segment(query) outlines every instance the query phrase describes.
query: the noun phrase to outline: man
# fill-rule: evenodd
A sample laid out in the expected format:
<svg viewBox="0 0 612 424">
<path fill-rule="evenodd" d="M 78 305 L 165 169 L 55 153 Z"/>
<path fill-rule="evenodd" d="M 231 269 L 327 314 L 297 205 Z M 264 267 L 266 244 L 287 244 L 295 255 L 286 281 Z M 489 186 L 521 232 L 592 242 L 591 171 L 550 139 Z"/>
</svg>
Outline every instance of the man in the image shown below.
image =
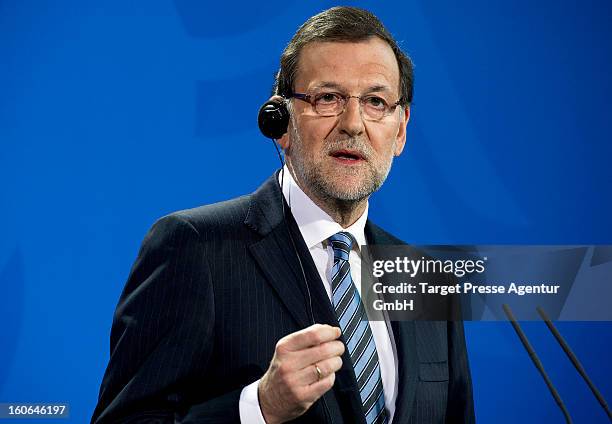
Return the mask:
<svg viewBox="0 0 612 424">
<path fill-rule="evenodd" d="M 390 170 L 392 159 L 403 151 L 412 95 L 412 64 L 375 16 L 361 9 L 342 7 L 329 9 L 309 19 L 297 32 L 283 53 L 275 87 L 290 111 L 288 131 L 278 140 L 285 152 L 286 165 L 253 194 L 222 203 L 174 213 L 158 221 L 146 236 L 118 305 L 111 334 L 111 355 L 92 422 L 177 422 L 186 423 L 261 422 L 393 423 L 474 422 L 471 387 L 462 323 L 368 321 L 360 297 L 360 244 L 403 244 L 367 220 L 369 196 L 381 186 Z"/>
</svg>

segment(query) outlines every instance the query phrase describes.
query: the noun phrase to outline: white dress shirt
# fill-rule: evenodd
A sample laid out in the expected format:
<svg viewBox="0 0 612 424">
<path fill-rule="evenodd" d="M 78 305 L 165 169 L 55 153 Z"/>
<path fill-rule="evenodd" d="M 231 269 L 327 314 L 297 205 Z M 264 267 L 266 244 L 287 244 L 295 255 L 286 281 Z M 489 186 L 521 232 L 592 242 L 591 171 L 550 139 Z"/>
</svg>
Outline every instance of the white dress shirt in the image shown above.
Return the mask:
<svg viewBox="0 0 612 424">
<path fill-rule="evenodd" d="M 359 219 L 353 224 L 347 228 L 343 228 L 309 198 L 296 183 L 286 165 L 283 173 L 279 173 L 279 184 L 283 175 L 283 194 L 295 219 L 305 243 L 309 250 L 331 302 L 331 272 L 334 260 L 333 250 L 327 239 L 340 231 L 350 232 L 356 242 L 353 246 L 349 256 L 351 275 L 356 288 L 361 296 L 361 271 L 360 246 L 367 244 L 364 231 L 368 213 L 368 205 Z M 391 422 L 395 411 L 395 403 L 397 395 L 397 354 L 393 335 L 385 321 L 369 321 L 375 343 L 379 361 L 386 407 L 389 413 L 389 422 Z M 243 389 L 240 396 L 239 407 L 240 419 L 242 424 L 265 424 L 258 400 L 258 389 L 259 379 Z"/>
</svg>

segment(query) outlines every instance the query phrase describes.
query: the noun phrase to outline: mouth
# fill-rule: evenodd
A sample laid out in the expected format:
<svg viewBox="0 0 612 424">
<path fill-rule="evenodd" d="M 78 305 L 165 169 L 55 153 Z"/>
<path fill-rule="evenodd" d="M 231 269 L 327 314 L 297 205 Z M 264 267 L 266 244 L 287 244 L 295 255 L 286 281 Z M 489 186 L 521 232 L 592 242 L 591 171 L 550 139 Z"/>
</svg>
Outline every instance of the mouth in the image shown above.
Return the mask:
<svg viewBox="0 0 612 424">
<path fill-rule="evenodd" d="M 358 163 L 365 160 L 365 157 L 360 153 L 356 151 L 347 149 L 339 149 L 341 150 L 331 151 L 330 156 L 343 163 Z"/>
</svg>

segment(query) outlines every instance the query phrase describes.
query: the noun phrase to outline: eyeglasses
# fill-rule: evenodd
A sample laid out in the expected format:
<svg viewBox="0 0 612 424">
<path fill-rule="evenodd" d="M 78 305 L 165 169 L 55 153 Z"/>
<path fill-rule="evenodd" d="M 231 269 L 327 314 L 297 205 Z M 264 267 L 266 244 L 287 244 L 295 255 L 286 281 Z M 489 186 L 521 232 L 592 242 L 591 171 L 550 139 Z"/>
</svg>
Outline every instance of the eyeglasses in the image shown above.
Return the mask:
<svg viewBox="0 0 612 424">
<path fill-rule="evenodd" d="M 322 92 L 314 94 L 294 93 L 289 96 L 309 103 L 317 114 L 325 117 L 329 117 L 341 115 L 345 110 L 349 99 L 354 98 L 358 99 L 360 104 L 360 109 L 364 118 L 371 121 L 379 121 L 394 112 L 397 106 L 401 104 L 402 100 L 401 98 L 396 102 L 392 104 L 380 96 L 372 95 L 357 96 L 345 95 L 335 92 Z"/>
</svg>

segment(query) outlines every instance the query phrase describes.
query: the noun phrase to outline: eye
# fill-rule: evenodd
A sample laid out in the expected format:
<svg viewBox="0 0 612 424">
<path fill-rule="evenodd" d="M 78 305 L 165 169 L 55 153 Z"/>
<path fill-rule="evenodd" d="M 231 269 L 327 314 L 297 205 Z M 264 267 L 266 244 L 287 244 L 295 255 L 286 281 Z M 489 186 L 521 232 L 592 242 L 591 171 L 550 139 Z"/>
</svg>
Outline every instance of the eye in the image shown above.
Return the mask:
<svg viewBox="0 0 612 424">
<path fill-rule="evenodd" d="M 383 98 L 376 96 L 368 96 L 363 99 L 364 103 L 367 107 L 370 107 L 379 110 L 386 110 L 388 106 L 387 107 L 387 103 Z"/>
<path fill-rule="evenodd" d="M 327 92 L 325 93 L 321 93 L 315 96 L 315 102 L 320 105 L 329 105 L 337 103 L 339 101 L 340 97 L 337 93 Z"/>
</svg>

